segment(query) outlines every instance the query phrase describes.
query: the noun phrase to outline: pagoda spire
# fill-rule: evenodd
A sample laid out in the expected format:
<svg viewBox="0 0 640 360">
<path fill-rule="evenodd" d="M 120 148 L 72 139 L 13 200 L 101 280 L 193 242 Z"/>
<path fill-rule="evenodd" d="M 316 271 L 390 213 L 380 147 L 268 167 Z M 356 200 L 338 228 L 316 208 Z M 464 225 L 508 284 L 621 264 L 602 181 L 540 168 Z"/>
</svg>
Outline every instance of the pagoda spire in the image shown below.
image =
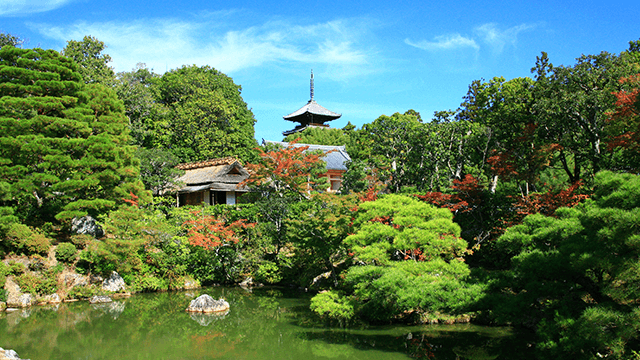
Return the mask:
<svg viewBox="0 0 640 360">
<path fill-rule="evenodd" d="M 314 79 L 313 70 L 311 69 L 310 87 L 310 98 L 312 102 L 314 99 Z"/>
<path fill-rule="evenodd" d="M 284 136 L 301 131 L 310 126 L 329 127 L 326 123 L 341 117 L 341 114 L 333 112 L 319 105 L 314 99 L 314 77 L 313 70 L 311 70 L 310 87 L 310 96 L 311 98 L 306 105 L 294 112 L 283 117 L 285 120 L 299 123 L 294 129 L 283 132 Z"/>
</svg>

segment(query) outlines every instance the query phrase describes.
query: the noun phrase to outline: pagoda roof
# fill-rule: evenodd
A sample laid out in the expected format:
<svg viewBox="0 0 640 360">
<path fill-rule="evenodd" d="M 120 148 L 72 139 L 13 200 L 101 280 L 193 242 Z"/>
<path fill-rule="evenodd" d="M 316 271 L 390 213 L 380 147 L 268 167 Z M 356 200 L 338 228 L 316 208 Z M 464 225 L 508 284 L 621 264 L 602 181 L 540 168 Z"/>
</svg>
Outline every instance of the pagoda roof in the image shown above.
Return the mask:
<svg viewBox="0 0 640 360">
<path fill-rule="evenodd" d="M 290 114 L 283 117 L 286 120 L 295 122 L 306 123 L 310 122 L 306 119 L 312 118 L 314 122 L 322 123 L 326 121 L 334 120 L 341 117 L 341 114 L 336 113 L 329 110 L 320 105 L 312 98 L 308 103 L 296 111 Z"/>
</svg>

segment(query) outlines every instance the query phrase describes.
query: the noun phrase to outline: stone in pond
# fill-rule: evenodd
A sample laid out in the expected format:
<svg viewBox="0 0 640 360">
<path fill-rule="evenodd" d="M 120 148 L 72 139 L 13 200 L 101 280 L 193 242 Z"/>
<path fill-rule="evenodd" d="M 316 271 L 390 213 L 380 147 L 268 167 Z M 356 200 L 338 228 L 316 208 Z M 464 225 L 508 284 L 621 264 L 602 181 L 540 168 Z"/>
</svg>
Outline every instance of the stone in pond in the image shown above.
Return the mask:
<svg viewBox="0 0 640 360">
<path fill-rule="evenodd" d="M 229 303 L 223 299 L 215 300 L 210 296 L 205 294 L 200 296 L 192 301 L 186 311 L 191 312 L 201 312 L 205 313 L 222 312 L 229 310 Z"/>
</svg>

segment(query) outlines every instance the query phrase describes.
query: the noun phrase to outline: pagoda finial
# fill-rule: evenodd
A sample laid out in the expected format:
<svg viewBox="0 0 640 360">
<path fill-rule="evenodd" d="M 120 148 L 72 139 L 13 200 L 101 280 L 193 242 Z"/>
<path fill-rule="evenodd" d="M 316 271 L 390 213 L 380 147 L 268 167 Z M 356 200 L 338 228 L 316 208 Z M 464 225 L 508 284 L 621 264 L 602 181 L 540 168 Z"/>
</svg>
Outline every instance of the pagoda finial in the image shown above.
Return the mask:
<svg viewBox="0 0 640 360">
<path fill-rule="evenodd" d="M 311 100 L 314 100 L 314 81 L 313 70 L 311 70 L 310 88 L 310 94 Z"/>
</svg>

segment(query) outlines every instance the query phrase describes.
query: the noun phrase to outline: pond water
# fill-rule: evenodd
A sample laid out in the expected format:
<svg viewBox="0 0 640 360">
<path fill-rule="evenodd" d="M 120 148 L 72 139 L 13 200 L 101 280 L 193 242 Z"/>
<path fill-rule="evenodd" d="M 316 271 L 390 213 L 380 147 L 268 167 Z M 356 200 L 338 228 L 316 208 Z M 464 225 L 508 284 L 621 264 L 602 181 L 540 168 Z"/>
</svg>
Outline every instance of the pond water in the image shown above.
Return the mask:
<svg viewBox="0 0 640 360">
<path fill-rule="evenodd" d="M 328 327 L 314 320 L 307 309 L 311 295 L 290 290 L 261 288 L 248 291 L 241 288 L 214 287 L 188 292 L 139 294 L 107 304 L 90 304 L 86 302 L 65 303 L 55 306 L 44 306 L 0 314 L 0 347 L 15 350 L 21 357 L 35 360 L 58 359 L 294 359 L 312 360 L 317 359 L 407 359 L 414 358 L 437 359 L 522 359 L 533 358 L 530 334 L 519 334 L 508 328 L 483 327 L 468 324 L 407 326 L 360 326 L 347 329 Z M 230 304 L 231 310 L 225 315 L 189 314 L 185 310 L 192 299 L 205 293 L 217 298 L 224 297 Z"/>
</svg>

